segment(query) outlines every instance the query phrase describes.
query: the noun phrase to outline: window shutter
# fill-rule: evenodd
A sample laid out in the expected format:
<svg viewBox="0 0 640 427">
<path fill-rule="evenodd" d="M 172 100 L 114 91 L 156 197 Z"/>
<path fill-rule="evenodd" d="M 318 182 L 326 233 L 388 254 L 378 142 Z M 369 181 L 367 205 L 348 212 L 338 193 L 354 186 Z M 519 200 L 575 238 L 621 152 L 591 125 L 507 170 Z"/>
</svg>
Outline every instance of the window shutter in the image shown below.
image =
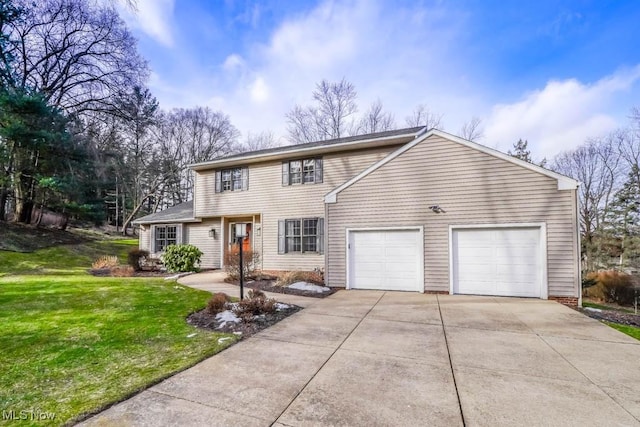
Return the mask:
<svg viewBox="0 0 640 427">
<path fill-rule="evenodd" d="M 278 223 L 278 254 L 283 254 L 286 252 L 285 243 L 285 221 L 283 220 L 279 220 Z"/>
<path fill-rule="evenodd" d="M 220 194 L 222 186 L 221 180 L 222 182 L 221 175 L 221 171 L 217 170 L 215 174 L 215 192 Z"/>
<path fill-rule="evenodd" d="M 282 185 L 284 186 L 288 186 L 289 184 L 289 163 L 287 162 L 283 162 L 282 165 Z"/>
<path fill-rule="evenodd" d="M 156 247 L 156 226 L 154 225 L 150 227 L 150 241 L 149 250 L 152 254 L 157 252 Z"/>
<path fill-rule="evenodd" d="M 249 178 L 248 169 L 249 168 L 245 167 L 243 168 L 242 169 L 242 191 L 247 191 L 248 189 L 248 182 Z"/>
<path fill-rule="evenodd" d="M 317 240 L 316 245 L 317 251 L 320 255 L 324 253 L 324 219 L 322 218 L 318 218 L 317 225 Z"/>
<path fill-rule="evenodd" d="M 315 160 L 315 183 L 322 183 L 323 181 L 323 162 L 322 158 L 318 158 L 316 159 Z"/>
</svg>

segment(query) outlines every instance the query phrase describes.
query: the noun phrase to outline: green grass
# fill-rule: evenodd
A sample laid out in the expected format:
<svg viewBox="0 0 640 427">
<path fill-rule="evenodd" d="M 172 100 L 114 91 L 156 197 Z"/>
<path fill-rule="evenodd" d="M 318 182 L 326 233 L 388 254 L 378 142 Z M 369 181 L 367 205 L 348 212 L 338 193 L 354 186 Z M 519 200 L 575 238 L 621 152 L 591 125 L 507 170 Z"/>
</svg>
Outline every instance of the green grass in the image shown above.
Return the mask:
<svg viewBox="0 0 640 427">
<path fill-rule="evenodd" d="M 640 328 L 632 326 L 625 325 L 621 325 L 616 323 L 609 322 L 605 322 L 607 325 L 634 338 L 638 340 L 640 340 Z"/>
<path fill-rule="evenodd" d="M 92 241 L 78 245 L 49 248 L 26 254 L 0 251 L 0 406 L 0 410 L 15 412 L 37 410 L 56 413 L 55 420 L 37 424 L 60 425 L 118 401 L 225 348 L 236 340 L 235 336 L 199 330 L 187 324 L 184 317 L 205 306 L 210 294 L 159 279 L 94 277 L 86 273 L 92 261 L 100 255 L 109 254 L 125 259 L 126 253 L 137 240 Z M 221 344 L 218 340 L 223 337 L 232 337 Z"/>
</svg>

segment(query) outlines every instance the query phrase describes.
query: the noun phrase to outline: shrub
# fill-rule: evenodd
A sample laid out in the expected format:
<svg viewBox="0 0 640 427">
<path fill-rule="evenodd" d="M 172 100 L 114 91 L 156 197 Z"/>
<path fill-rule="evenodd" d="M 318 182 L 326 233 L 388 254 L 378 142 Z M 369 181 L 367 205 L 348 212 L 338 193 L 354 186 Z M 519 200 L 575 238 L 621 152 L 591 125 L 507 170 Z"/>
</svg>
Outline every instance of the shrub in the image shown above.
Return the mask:
<svg viewBox="0 0 640 427">
<path fill-rule="evenodd" d="M 118 257 L 116 256 L 102 256 L 92 263 L 92 268 L 95 269 L 105 269 L 116 267 L 118 264 Z"/>
<path fill-rule="evenodd" d="M 275 283 L 275 286 L 285 287 L 297 282 L 306 282 L 324 286 L 324 282 L 321 273 L 317 271 L 289 271 L 281 274 Z"/>
<path fill-rule="evenodd" d="M 226 252 L 224 258 L 225 270 L 229 278 L 234 280 L 239 278 L 239 250 L 237 246 L 235 246 Z M 251 276 L 255 271 L 256 265 L 259 263 L 260 257 L 259 253 L 251 250 L 243 250 L 243 269 L 245 277 Z"/>
<path fill-rule="evenodd" d="M 233 309 L 233 312 L 241 319 L 246 322 L 251 321 L 254 316 L 276 312 L 276 300 L 271 298 L 267 298 L 263 292 L 259 290 L 250 290 L 247 295 L 247 298 L 237 303 Z"/>
<path fill-rule="evenodd" d="M 212 297 L 207 304 L 207 310 L 212 314 L 216 314 L 221 312 L 225 310 L 226 304 L 232 300 L 227 294 L 223 293 L 215 293 Z"/>
<path fill-rule="evenodd" d="M 592 272 L 586 275 L 585 282 L 594 280 L 596 284 L 583 290 L 585 296 L 604 302 L 615 303 L 621 305 L 629 305 L 633 304 L 635 296 L 635 291 L 633 285 L 633 277 L 627 274 L 613 270 L 606 270 L 604 271 Z"/>
<path fill-rule="evenodd" d="M 128 252 L 128 264 L 136 271 L 140 271 L 142 268 L 142 264 L 149 256 L 149 252 L 145 250 L 139 249 L 133 249 Z"/>
<path fill-rule="evenodd" d="M 197 271 L 196 265 L 199 265 L 202 253 L 196 246 L 190 245 L 168 245 L 165 249 L 162 259 L 165 266 L 169 272 L 182 272 Z"/>
<path fill-rule="evenodd" d="M 132 266 L 126 265 L 121 265 L 110 268 L 110 272 L 111 276 L 116 277 L 130 277 L 134 276 L 135 272 L 135 271 Z"/>
</svg>

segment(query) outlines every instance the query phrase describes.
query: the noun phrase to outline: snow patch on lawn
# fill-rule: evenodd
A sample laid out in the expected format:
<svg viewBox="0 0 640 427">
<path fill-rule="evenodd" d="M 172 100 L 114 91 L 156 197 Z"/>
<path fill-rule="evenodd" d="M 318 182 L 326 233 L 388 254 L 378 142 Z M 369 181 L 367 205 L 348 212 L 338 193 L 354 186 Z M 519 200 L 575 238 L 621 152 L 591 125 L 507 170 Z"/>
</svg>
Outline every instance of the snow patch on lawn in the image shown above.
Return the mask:
<svg viewBox="0 0 640 427">
<path fill-rule="evenodd" d="M 300 281 L 302 282 L 296 282 L 288 286 L 288 288 L 319 293 L 329 292 L 330 288 L 306 282 Z"/>
<path fill-rule="evenodd" d="M 220 328 L 220 329 L 225 327 L 227 323 L 236 323 L 240 322 L 240 319 L 230 310 L 226 310 L 221 312 L 216 315 L 216 320 L 220 322 L 220 324 L 218 328 Z"/>
</svg>

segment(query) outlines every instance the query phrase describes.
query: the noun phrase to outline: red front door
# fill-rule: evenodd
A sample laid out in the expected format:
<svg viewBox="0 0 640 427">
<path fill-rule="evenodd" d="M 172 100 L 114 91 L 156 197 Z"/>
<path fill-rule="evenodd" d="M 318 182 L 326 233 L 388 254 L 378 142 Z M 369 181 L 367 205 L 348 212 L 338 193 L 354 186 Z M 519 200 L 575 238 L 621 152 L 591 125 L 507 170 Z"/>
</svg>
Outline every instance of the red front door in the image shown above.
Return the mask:
<svg viewBox="0 0 640 427">
<path fill-rule="evenodd" d="M 247 222 L 246 227 L 246 236 L 247 236 L 243 241 L 243 251 L 247 251 L 252 249 L 251 238 L 252 240 L 252 224 Z"/>
</svg>

